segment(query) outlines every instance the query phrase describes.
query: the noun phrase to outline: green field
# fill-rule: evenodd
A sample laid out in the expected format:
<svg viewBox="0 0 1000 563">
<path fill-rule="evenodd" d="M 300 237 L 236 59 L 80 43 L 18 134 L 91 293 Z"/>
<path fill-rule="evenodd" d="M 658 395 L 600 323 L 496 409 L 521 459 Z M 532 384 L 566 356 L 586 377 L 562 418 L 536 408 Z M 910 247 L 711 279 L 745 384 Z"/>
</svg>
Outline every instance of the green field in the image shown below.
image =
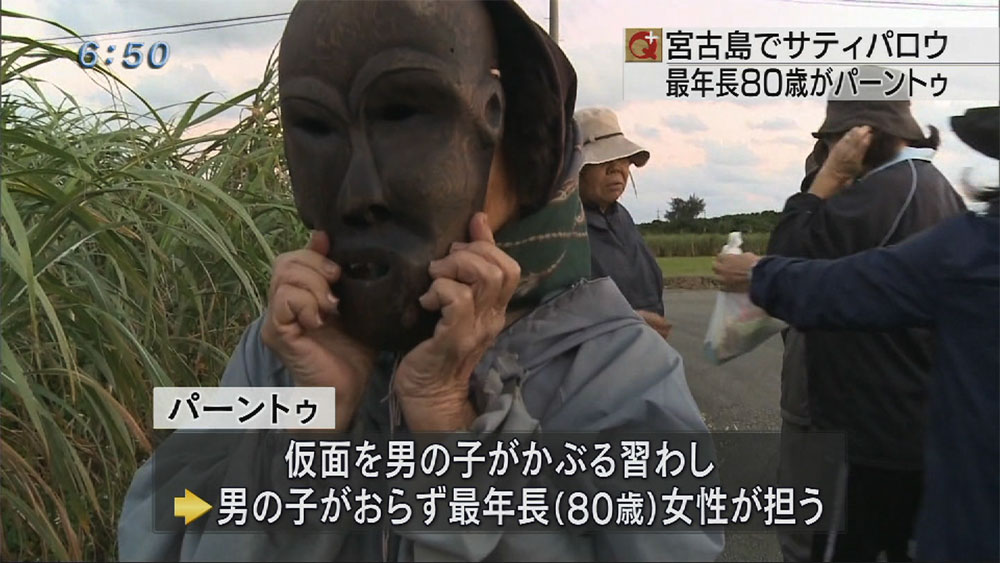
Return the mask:
<svg viewBox="0 0 1000 563">
<path fill-rule="evenodd" d="M 656 259 L 663 272 L 665 278 L 688 276 L 713 276 L 712 265 L 714 257 L 710 256 L 698 256 L 694 257 L 661 257 Z"/>
<path fill-rule="evenodd" d="M 676 233 L 672 234 L 644 234 L 644 241 L 656 257 L 698 257 L 713 256 L 719 253 L 728 240 L 728 234 L 718 233 Z M 769 233 L 743 233 L 743 250 L 760 254 L 764 254 L 769 238 Z"/>
</svg>

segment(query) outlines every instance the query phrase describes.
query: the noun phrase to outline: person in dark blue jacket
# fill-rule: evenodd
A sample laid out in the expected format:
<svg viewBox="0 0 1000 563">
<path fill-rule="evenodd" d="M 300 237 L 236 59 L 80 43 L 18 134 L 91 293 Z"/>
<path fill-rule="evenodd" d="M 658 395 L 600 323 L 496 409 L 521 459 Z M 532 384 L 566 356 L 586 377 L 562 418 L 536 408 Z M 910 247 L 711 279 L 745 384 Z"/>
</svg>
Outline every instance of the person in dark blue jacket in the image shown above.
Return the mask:
<svg viewBox="0 0 1000 563">
<path fill-rule="evenodd" d="M 988 204 L 985 212 L 962 214 L 893 247 L 875 249 L 836 260 L 810 260 L 772 256 L 761 258 L 751 254 L 719 256 L 714 267 L 727 289 L 748 288 L 752 302 L 798 329 L 820 328 L 880 331 L 897 327 L 936 328 L 934 379 L 930 390 L 923 499 L 917 526 L 917 557 L 926 560 L 997 560 L 1000 556 L 1000 483 L 1000 387 L 1000 225 L 997 188 L 989 188 L 977 196 Z M 951 120 L 957 134 L 969 145 L 994 159 L 998 156 L 1000 107 L 977 108 Z M 854 131 L 858 140 L 864 132 Z"/>
<path fill-rule="evenodd" d="M 663 273 L 626 208 L 618 202 L 631 175 L 630 166 L 643 167 L 648 161 L 651 153 L 626 137 L 613 110 L 600 107 L 579 109 L 574 117 L 579 127 L 582 140 L 583 167 L 580 173 L 580 195 L 586 218 L 591 254 L 591 273 L 593 278 L 610 277 L 639 316 L 663 337 L 667 339 L 672 325 L 666 320 L 663 298 Z"/>
</svg>

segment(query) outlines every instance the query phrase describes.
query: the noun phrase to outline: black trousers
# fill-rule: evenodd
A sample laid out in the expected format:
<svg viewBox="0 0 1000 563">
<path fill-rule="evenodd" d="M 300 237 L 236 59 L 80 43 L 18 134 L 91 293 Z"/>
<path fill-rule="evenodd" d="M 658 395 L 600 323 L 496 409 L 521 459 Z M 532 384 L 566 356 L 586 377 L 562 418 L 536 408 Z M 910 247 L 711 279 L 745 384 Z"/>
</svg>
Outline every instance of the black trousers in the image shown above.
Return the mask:
<svg viewBox="0 0 1000 563">
<path fill-rule="evenodd" d="M 846 531 L 832 536 L 826 533 L 818 533 L 814 535 L 812 546 L 812 557 L 814 561 L 823 561 L 828 549 L 828 542 L 834 541 L 832 561 L 875 561 L 881 553 L 885 552 L 887 561 L 910 561 L 909 546 L 913 531 L 922 491 L 922 472 L 880 469 L 851 463 L 848 467 L 846 494 Z"/>
</svg>

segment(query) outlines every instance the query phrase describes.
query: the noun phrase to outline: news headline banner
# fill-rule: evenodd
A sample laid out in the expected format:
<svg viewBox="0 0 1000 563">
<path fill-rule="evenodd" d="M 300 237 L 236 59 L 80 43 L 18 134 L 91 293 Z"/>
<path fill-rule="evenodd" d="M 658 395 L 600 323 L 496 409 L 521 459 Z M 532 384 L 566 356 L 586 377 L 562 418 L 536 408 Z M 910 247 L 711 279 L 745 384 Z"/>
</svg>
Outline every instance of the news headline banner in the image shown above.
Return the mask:
<svg viewBox="0 0 1000 563">
<path fill-rule="evenodd" d="M 905 28 L 797 29 L 781 28 L 751 29 L 677 29 L 657 28 L 625 28 L 624 38 L 623 98 L 632 100 L 665 99 L 695 99 L 732 100 L 762 98 L 839 98 L 869 101 L 900 98 L 919 99 L 984 100 L 1000 98 L 1000 30 L 995 27 L 959 28 Z"/>
<path fill-rule="evenodd" d="M 843 435 L 819 432 L 793 447 L 808 465 L 793 477 L 779 482 L 775 476 L 782 438 L 777 433 L 658 434 L 638 433 L 430 434 L 396 435 L 263 430 L 234 432 L 176 432 L 161 445 L 154 460 L 154 530 L 179 533 L 188 524 L 209 533 L 281 530 L 291 533 L 358 533 L 389 529 L 401 531 L 548 532 L 559 529 L 647 533 L 688 532 L 695 530 L 759 531 L 777 528 L 807 530 L 828 529 L 837 515 L 835 507 L 837 475 L 845 459 Z"/>
</svg>

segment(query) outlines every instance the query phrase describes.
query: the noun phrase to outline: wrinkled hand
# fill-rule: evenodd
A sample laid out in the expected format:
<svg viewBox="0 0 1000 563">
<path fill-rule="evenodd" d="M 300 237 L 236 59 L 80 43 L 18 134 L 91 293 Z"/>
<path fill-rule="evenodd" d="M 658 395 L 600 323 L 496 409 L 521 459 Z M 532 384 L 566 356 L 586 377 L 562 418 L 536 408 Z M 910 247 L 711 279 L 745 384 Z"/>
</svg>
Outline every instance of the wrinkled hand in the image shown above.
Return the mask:
<svg viewBox="0 0 1000 563">
<path fill-rule="evenodd" d="M 338 301 L 331 291 L 331 286 L 341 276 L 341 267 L 325 257 L 329 249 L 329 238 L 324 232 L 314 231 L 306 248 L 282 254 L 276 258 L 269 291 L 269 304 L 262 329 L 262 341 L 278 355 L 298 386 L 331 386 L 336 388 L 336 425 L 338 432 L 347 429 L 361 400 L 374 364 L 374 352 L 347 335 L 342 329 L 337 312 Z"/>
<path fill-rule="evenodd" d="M 648 325 L 659 333 L 663 339 L 667 339 L 672 328 L 672 324 L 667 321 L 663 316 L 644 310 L 636 310 L 636 312 Z"/>
<path fill-rule="evenodd" d="M 848 185 L 863 172 L 863 159 L 872 139 L 872 129 L 868 126 L 859 126 L 853 128 L 842 136 L 831 150 L 829 155 L 818 173 L 809 191 L 824 199 L 832 196 Z"/>
<path fill-rule="evenodd" d="M 521 276 L 518 263 L 497 247 L 484 213 L 477 213 L 470 222 L 470 243 L 454 243 L 448 256 L 430 263 L 429 272 L 433 281 L 428 291 L 420 297 L 420 305 L 428 311 L 439 311 L 442 315 L 431 338 L 419 344 L 403 358 L 395 374 L 393 386 L 408 427 L 414 431 L 453 431 L 466 429 L 477 416 L 469 400 L 469 381 L 473 370 L 505 325 L 506 309 Z"/>
<path fill-rule="evenodd" d="M 749 273 L 761 258 L 753 253 L 746 252 L 741 254 L 721 254 L 716 257 L 713 266 L 713 270 L 720 279 L 724 291 L 733 292 L 749 292 Z"/>
</svg>

